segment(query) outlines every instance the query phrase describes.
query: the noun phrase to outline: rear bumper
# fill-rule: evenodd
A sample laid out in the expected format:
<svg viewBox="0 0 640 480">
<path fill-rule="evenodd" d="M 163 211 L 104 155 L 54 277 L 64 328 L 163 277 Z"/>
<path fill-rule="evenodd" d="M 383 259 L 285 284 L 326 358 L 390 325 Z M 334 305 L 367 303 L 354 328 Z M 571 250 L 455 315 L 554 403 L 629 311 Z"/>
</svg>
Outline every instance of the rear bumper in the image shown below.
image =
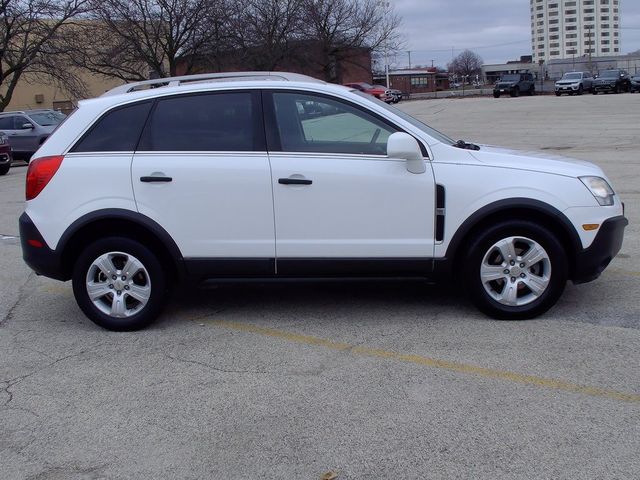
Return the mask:
<svg viewBox="0 0 640 480">
<path fill-rule="evenodd" d="M 23 258 L 27 265 L 37 274 L 59 280 L 69 280 L 69 273 L 64 271 L 61 257 L 59 253 L 49 248 L 45 241 L 33 222 L 27 214 L 23 213 L 19 219 L 19 227 Z"/>
<path fill-rule="evenodd" d="M 619 216 L 607 219 L 600 228 L 596 237 L 590 247 L 580 252 L 576 256 L 575 267 L 572 281 L 577 284 L 588 282 L 597 279 L 620 250 L 623 242 L 624 230 L 629 222 L 624 216 Z"/>
</svg>

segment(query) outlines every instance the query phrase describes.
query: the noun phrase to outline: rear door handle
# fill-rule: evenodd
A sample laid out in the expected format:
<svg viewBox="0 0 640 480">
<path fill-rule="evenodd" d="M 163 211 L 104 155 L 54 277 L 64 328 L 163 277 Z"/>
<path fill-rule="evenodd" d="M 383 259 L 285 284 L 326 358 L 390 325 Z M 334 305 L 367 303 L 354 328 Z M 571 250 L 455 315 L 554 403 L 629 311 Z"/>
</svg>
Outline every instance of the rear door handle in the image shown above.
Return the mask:
<svg viewBox="0 0 640 480">
<path fill-rule="evenodd" d="M 293 178 L 280 178 L 278 181 L 279 184 L 288 185 L 310 185 L 312 184 L 312 180 L 307 179 Z"/>
<path fill-rule="evenodd" d="M 162 176 L 143 176 L 139 178 L 141 182 L 149 183 L 158 182 L 172 182 L 172 177 Z"/>
</svg>

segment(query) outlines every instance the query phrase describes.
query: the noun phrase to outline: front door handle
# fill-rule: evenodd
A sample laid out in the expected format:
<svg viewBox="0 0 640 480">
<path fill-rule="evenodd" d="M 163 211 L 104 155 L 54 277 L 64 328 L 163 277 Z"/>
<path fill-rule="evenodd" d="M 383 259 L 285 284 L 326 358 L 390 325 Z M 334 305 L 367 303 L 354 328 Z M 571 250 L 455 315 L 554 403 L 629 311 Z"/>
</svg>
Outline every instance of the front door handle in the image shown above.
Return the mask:
<svg viewBox="0 0 640 480">
<path fill-rule="evenodd" d="M 156 182 L 172 182 L 172 177 L 162 176 L 143 176 L 139 178 L 141 182 L 149 183 Z"/>
<path fill-rule="evenodd" d="M 299 178 L 280 178 L 278 181 L 279 184 L 288 185 L 310 185 L 312 184 L 312 180 Z"/>
</svg>

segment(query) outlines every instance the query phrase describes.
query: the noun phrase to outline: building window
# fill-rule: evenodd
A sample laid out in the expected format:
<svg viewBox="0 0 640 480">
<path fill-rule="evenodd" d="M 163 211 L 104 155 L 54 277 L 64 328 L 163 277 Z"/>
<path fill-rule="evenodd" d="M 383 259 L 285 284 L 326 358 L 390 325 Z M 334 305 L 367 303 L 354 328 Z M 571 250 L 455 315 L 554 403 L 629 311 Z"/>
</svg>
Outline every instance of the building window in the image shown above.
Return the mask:
<svg viewBox="0 0 640 480">
<path fill-rule="evenodd" d="M 573 31 L 577 29 L 577 27 L 575 26 L 566 26 L 565 29 L 567 31 Z"/>
<path fill-rule="evenodd" d="M 604 53 L 606 53 L 610 52 L 610 49 L 608 48 L 602 48 L 602 50 L 600 50 Z"/>
</svg>

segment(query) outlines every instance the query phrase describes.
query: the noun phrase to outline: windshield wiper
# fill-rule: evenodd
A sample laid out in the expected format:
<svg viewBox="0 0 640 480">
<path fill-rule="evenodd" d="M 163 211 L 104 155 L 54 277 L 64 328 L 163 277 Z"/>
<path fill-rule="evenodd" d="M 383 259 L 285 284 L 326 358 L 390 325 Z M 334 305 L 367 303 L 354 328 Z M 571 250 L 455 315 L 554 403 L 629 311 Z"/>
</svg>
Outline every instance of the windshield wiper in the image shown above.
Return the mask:
<svg viewBox="0 0 640 480">
<path fill-rule="evenodd" d="M 453 146 L 458 148 L 470 150 L 476 150 L 476 151 L 480 150 L 480 146 L 477 145 L 472 143 L 468 143 L 463 140 L 458 140 Z"/>
</svg>

